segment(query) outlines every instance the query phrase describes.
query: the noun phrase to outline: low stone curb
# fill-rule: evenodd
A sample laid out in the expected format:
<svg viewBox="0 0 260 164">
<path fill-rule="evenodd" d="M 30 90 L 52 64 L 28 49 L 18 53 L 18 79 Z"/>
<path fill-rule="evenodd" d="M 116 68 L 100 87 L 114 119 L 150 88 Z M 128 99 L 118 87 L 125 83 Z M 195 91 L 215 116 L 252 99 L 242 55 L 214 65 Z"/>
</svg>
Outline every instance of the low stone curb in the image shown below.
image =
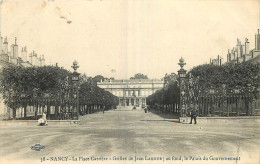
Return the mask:
<svg viewBox="0 0 260 164">
<path fill-rule="evenodd" d="M 38 120 L 1 120 L 0 122 L 0 126 L 3 125 L 38 125 Z M 46 120 L 48 121 L 48 125 L 79 125 L 80 121 L 81 120 Z"/>
<path fill-rule="evenodd" d="M 238 122 L 242 122 L 246 120 L 253 120 L 259 122 L 260 122 L 260 116 L 242 116 L 240 117 L 196 117 L 197 122 L 215 122 L 217 121 L 219 123 Z M 191 118 L 189 117 L 180 117 L 179 119 L 180 123 L 189 123 Z M 194 124 L 194 119 L 193 122 Z"/>
</svg>

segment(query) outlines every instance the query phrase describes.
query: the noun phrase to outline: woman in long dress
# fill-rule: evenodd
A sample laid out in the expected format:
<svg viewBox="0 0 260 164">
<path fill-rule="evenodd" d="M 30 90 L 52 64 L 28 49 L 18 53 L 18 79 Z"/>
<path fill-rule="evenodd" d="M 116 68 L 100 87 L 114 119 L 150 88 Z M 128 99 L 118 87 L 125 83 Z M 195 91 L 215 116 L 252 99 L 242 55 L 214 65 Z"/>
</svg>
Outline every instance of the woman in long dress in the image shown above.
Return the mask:
<svg viewBox="0 0 260 164">
<path fill-rule="evenodd" d="M 40 126 L 47 125 L 46 112 L 43 112 L 42 116 L 43 117 L 39 119 L 38 122 Z"/>
</svg>

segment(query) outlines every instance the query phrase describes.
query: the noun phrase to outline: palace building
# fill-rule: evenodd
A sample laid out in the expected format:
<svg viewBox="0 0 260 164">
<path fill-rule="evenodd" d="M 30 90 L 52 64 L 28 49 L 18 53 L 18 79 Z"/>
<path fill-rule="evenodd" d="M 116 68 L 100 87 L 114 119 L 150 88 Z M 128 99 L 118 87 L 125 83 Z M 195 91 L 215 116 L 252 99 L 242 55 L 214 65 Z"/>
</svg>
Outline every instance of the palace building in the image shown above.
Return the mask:
<svg viewBox="0 0 260 164">
<path fill-rule="evenodd" d="M 119 80 L 114 80 L 110 79 L 110 80 L 98 82 L 97 85 L 98 87 L 102 88 L 116 96 L 119 97 L 119 106 L 137 106 L 141 107 L 146 105 L 146 98 L 150 95 L 163 88 L 164 86 L 164 82 L 163 80 L 147 79 L 139 79 Z"/>
</svg>

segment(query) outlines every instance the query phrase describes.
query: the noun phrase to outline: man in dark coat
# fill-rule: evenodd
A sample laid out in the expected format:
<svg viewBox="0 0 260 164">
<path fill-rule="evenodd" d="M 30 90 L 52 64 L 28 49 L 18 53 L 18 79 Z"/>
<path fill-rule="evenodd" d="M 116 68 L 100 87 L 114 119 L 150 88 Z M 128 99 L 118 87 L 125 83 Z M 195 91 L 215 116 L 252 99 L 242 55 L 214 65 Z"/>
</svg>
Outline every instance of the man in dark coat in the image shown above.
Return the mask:
<svg viewBox="0 0 260 164">
<path fill-rule="evenodd" d="M 195 110 L 194 109 L 191 111 L 190 112 L 191 119 L 190 124 L 192 124 L 192 119 L 194 119 L 194 124 L 196 124 L 196 119 L 197 115 Z"/>
</svg>

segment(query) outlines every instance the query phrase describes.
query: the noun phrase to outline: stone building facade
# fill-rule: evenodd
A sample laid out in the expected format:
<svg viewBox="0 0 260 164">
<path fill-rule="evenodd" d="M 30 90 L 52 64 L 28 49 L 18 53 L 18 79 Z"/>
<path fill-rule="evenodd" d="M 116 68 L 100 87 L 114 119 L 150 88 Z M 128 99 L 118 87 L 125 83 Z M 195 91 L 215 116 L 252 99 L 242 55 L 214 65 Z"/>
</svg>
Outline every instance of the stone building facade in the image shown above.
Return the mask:
<svg viewBox="0 0 260 164">
<path fill-rule="evenodd" d="M 236 46 L 231 49 L 228 49 L 227 58 L 227 62 L 225 63 L 224 64 L 223 59 L 222 57 L 218 55 L 218 57 L 214 59 L 210 59 L 210 64 L 215 65 L 219 65 L 226 64 L 231 63 L 233 64 L 240 63 L 248 61 L 257 60 L 259 61 L 260 51 L 260 33 L 258 28 L 258 32 L 255 35 L 255 42 L 254 49 L 251 49 L 250 51 L 250 43 L 248 39 L 246 37 L 245 39 L 242 43 L 240 39 L 237 39 L 237 43 Z"/>
<path fill-rule="evenodd" d="M 160 80 L 144 79 L 132 79 L 128 80 L 111 80 L 100 82 L 97 83 L 98 86 L 118 97 L 119 97 L 119 106 L 137 106 L 141 107 L 146 105 L 146 98 L 150 95 L 163 88 L 164 86 L 164 81 Z"/>
<path fill-rule="evenodd" d="M 45 64 L 45 60 L 44 55 L 39 55 L 33 51 L 28 56 L 27 51 L 27 47 L 22 47 L 21 50 L 20 54 L 19 51 L 17 43 L 17 39 L 15 38 L 14 42 L 15 43 L 10 46 L 9 47 L 8 39 L 7 37 L 3 38 L 0 32 L 0 57 L 1 63 L 8 63 L 24 67 L 37 66 L 44 66 Z"/>
<path fill-rule="evenodd" d="M 0 32 L 0 70 L 5 66 L 11 65 L 15 65 L 23 67 L 40 66 L 38 67 L 46 65 L 45 64 L 45 60 L 43 55 L 39 56 L 38 55 L 38 54 L 33 51 L 28 56 L 27 51 L 27 47 L 22 47 L 20 51 L 20 53 L 18 47 L 17 40 L 15 37 L 13 44 L 12 43 L 10 47 L 8 42 L 9 42 L 7 37 L 3 38 Z M 8 118 L 13 115 L 12 114 L 12 110 L 5 105 L 1 93 L 0 95 L 0 119 L 7 118 Z M 21 114 L 22 109 L 17 109 L 17 113 L 18 118 L 20 113 Z M 28 112 L 28 116 L 29 116 L 31 109 Z M 33 114 L 33 111 L 30 113 Z"/>
</svg>

